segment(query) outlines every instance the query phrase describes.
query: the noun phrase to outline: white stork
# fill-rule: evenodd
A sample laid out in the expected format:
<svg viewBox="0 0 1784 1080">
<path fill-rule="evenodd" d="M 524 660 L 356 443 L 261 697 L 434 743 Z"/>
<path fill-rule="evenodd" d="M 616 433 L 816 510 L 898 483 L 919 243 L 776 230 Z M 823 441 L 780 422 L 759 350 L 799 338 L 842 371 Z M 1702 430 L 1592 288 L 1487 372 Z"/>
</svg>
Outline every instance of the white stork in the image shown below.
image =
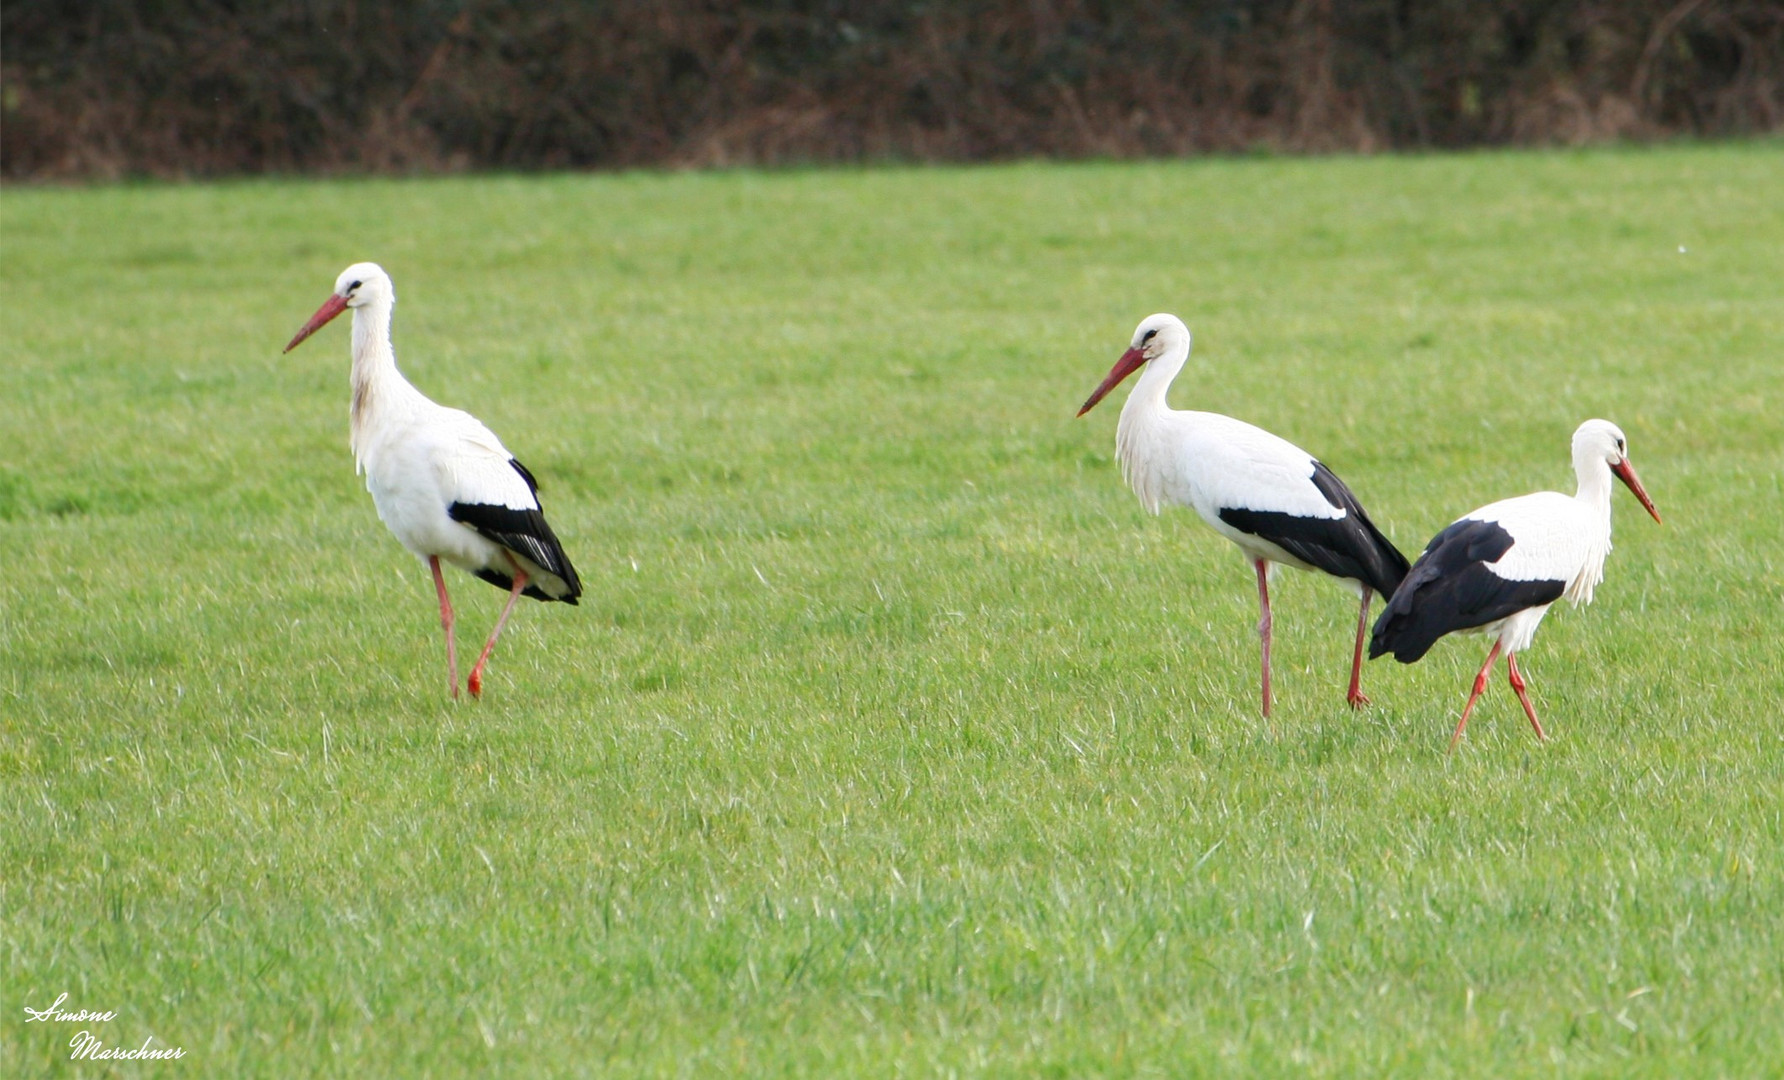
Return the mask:
<svg viewBox="0 0 1784 1080">
<path fill-rule="evenodd" d="M 1540 741 L 1547 738 L 1530 700 L 1514 656 L 1528 647 L 1549 606 L 1565 595 L 1575 606 L 1590 602 L 1611 546 L 1611 476 L 1625 483 L 1658 523 L 1660 516 L 1629 461 L 1625 433 L 1608 421 L 1592 418 L 1581 425 L 1572 437 L 1572 460 L 1578 483 L 1575 496 L 1543 491 L 1490 504 L 1461 517 L 1432 540 L 1385 607 L 1373 630 L 1370 658 L 1390 652 L 1402 663 L 1416 662 L 1444 635 L 1459 631 L 1487 634 L 1495 639 L 1449 743 L 1453 751 L 1501 650 L 1506 655 L 1509 681 Z"/>
<path fill-rule="evenodd" d="M 1154 314 L 1138 324 L 1129 347 L 1078 412 L 1081 417 L 1133 371 L 1146 368 L 1122 409 L 1117 432 L 1117 452 L 1126 480 L 1147 510 L 1155 514 L 1165 502 L 1192 508 L 1205 523 L 1237 545 L 1256 572 L 1261 610 L 1262 712 L 1268 718 L 1272 706 L 1271 673 L 1272 620 L 1267 586 L 1278 565 L 1322 571 L 1346 582 L 1360 594 L 1360 605 L 1348 701 L 1353 708 L 1369 703 L 1360 686 L 1362 652 L 1372 591 L 1391 596 L 1409 567 L 1405 558 L 1371 521 L 1354 495 L 1325 465 L 1287 441 L 1254 426 L 1220 414 L 1170 409 L 1166 392 L 1190 355 L 1191 334 L 1183 322 L 1171 314 Z"/>
<path fill-rule="evenodd" d="M 411 385 L 397 369 L 389 332 L 395 296 L 391 278 L 375 263 L 358 263 L 341 272 L 333 293 L 285 347 L 287 353 L 344 310 L 353 310 L 351 386 L 351 448 L 380 518 L 403 545 L 429 565 L 436 588 L 446 643 L 451 696 L 458 694 L 454 615 L 440 565 L 442 559 L 509 592 L 508 599 L 468 679 L 470 695 L 480 698 L 484 668 L 519 595 L 576 604 L 582 588 L 576 573 L 541 511 L 535 479 L 488 428 L 466 412 L 437 405 Z"/>
</svg>

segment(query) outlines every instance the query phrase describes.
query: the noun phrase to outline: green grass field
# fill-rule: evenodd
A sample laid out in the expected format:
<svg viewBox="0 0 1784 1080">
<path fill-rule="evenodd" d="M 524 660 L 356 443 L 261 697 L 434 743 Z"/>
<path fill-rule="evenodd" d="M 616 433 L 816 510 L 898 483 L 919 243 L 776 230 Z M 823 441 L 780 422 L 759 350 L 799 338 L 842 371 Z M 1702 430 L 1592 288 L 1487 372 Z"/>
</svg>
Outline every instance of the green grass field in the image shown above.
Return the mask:
<svg viewBox="0 0 1784 1080">
<path fill-rule="evenodd" d="M 5 191 L 0 476 L 0 817 L 5 982 L 2 1073 L 9 1076 L 541 1076 L 1764 1075 L 1784 1064 L 1784 727 L 1784 479 L 1784 146 L 1775 143 L 1567 153 L 937 169 L 220 184 Z M 1112 461 L 1121 390 L 1085 420 L 1072 417 L 1145 314 L 1179 312 L 1197 334 L 1174 404 L 1227 412 L 1277 431 L 1331 463 L 1408 553 L 1474 505 L 1571 481 L 1567 439 L 1585 417 L 1617 420 L 1666 525 L 1618 489 L 1615 549 L 1594 606 L 1553 612 L 1524 666 L 1554 741 L 1537 745 L 1500 673 L 1453 758 L 1444 749 L 1485 643 L 1449 638 L 1420 665 L 1370 664 L 1366 713 L 1343 706 L 1354 600 L 1329 579 L 1288 573 L 1276 591 L 1278 713 L 1257 716 L 1254 582 L 1233 549 L 1183 512 L 1145 516 Z M 348 453 L 346 321 L 279 355 L 348 262 L 378 260 L 396 280 L 398 361 L 423 392 L 478 413 L 530 467 L 588 590 L 581 607 L 523 606 L 497 652 L 484 702 L 447 702 L 432 584 L 377 520 Z M 183 1047 L 178 1063 L 70 1062 L 75 1024 L 21 1021 L 66 991 L 65 1009 L 117 1010 L 106 1045 Z M 461 650 L 475 650 L 503 596 L 457 573 Z"/>
</svg>

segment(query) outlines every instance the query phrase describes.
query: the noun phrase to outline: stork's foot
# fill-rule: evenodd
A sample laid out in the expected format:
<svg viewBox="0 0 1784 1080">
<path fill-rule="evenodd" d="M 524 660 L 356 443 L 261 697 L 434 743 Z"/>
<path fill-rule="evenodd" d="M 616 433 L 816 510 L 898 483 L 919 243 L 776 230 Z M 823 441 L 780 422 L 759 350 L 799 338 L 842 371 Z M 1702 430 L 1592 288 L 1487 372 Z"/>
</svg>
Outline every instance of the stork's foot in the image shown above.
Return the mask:
<svg viewBox="0 0 1784 1080">
<path fill-rule="evenodd" d="M 1367 705 L 1372 704 L 1371 699 L 1359 689 L 1353 689 L 1347 693 L 1347 702 L 1353 709 L 1357 709 Z"/>
<path fill-rule="evenodd" d="M 468 690 L 472 698 L 480 700 L 483 682 L 481 667 L 472 671 L 468 680 Z"/>
</svg>

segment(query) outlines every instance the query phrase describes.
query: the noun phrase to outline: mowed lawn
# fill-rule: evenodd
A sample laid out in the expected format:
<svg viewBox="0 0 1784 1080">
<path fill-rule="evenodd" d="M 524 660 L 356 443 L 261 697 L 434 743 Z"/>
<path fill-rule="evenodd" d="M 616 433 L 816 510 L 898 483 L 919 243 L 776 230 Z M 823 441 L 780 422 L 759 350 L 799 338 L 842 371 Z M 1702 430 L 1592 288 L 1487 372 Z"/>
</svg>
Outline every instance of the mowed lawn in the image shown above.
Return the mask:
<svg viewBox="0 0 1784 1080">
<path fill-rule="evenodd" d="M 1767 143 L 1599 152 L 971 168 L 267 182 L 4 192 L 0 424 L 0 857 L 6 1076 L 544 1076 L 1761 1075 L 1784 1063 L 1784 645 L 1784 145 Z M 1595 605 L 1553 610 L 1524 666 L 1554 740 L 1538 746 L 1499 673 L 1453 757 L 1444 750 L 1485 643 L 1448 638 L 1420 665 L 1370 664 L 1366 712 L 1343 705 L 1354 600 L 1331 580 L 1289 572 L 1276 590 L 1278 712 L 1257 715 L 1255 583 L 1235 551 L 1181 510 L 1150 518 L 1121 483 L 1112 434 L 1126 388 L 1083 420 L 1072 417 L 1143 316 L 1180 313 L 1197 339 L 1172 401 L 1261 423 L 1330 463 L 1409 555 L 1452 518 L 1491 499 L 1573 484 L 1567 440 L 1588 416 L 1619 422 L 1665 525 L 1617 488 L 1614 549 Z M 450 703 L 430 579 L 379 523 L 347 450 L 347 320 L 279 355 L 348 263 L 366 258 L 394 276 L 398 362 L 424 393 L 480 415 L 530 468 L 587 589 L 581 606 L 525 604 L 500 644 L 483 701 Z M 178 1063 L 70 1063 L 68 1040 L 87 1026 L 110 1045 L 182 1047 Z M 457 572 L 461 651 L 474 654 L 503 596 Z M 100 1025 L 21 1021 L 66 991 L 65 1009 L 116 1010 Z"/>
</svg>

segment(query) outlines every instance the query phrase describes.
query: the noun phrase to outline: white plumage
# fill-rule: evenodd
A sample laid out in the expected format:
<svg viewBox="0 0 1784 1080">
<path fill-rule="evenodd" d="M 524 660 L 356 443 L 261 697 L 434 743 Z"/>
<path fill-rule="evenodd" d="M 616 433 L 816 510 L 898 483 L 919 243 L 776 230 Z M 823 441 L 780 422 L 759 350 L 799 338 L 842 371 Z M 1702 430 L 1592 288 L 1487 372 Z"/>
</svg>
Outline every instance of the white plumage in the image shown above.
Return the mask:
<svg viewBox="0 0 1784 1080">
<path fill-rule="evenodd" d="M 1370 657 L 1389 652 L 1406 664 L 1420 659 L 1440 637 L 1453 632 L 1483 633 L 1495 640 L 1450 742 L 1453 748 L 1500 652 L 1506 654 L 1509 680 L 1539 738 L 1545 737 L 1514 657 L 1528 647 L 1551 604 L 1564 597 L 1577 606 L 1591 601 L 1611 546 L 1611 480 L 1614 475 L 1627 485 L 1657 522 L 1661 519 L 1628 459 L 1626 437 L 1613 423 L 1596 419 L 1583 422 L 1572 438 L 1572 457 L 1578 485 L 1575 496 L 1542 492 L 1492 503 L 1463 516 L 1433 539 L 1387 605 L 1374 629 Z"/>
<path fill-rule="evenodd" d="M 525 553 L 495 542 L 449 514 L 454 503 L 538 512 L 541 508 L 535 492 L 512 464 L 514 457 L 488 428 L 464 411 L 435 405 L 397 375 L 406 401 L 392 401 L 368 418 L 355 415 L 353 449 L 379 516 L 400 542 L 423 560 L 435 555 L 470 573 L 495 568 L 507 575 L 506 559 L 514 559 L 554 600 L 570 591 L 560 577 Z"/>
<path fill-rule="evenodd" d="M 1166 503 L 1189 507 L 1210 527 L 1236 544 L 1256 571 L 1259 587 L 1263 714 L 1268 717 L 1272 704 L 1270 658 L 1272 623 L 1267 588 L 1277 565 L 1323 571 L 1346 582 L 1361 598 L 1348 702 L 1355 707 L 1368 701 L 1359 688 L 1362 648 L 1371 592 L 1391 593 L 1408 567 L 1405 559 L 1372 523 L 1354 496 L 1330 470 L 1302 449 L 1262 429 L 1224 415 L 1171 409 L 1166 400 L 1168 389 L 1188 359 L 1192 339 L 1186 326 L 1172 314 L 1156 314 L 1139 323 L 1128 349 L 1078 413 L 1083 415 L 1132 372 L 1145 368 L 1121 412 L 1117 430 L 1117 454 L 1126 480 L 1148 512 L 1156 514 Z"/>
<path fill-rule="evenodd" d="M 487 427 L 466 412 L 436 404 L 411 385 L 397 369 L 389 331 L 395 296 L 389 276 L 374 263 L 359 263 L 340 274 L 334 292 L 286 348 L 287 352 L 343 311 L 353 310 L 351 448 L 380 518 L 403 545 L 431 566 L 440 602 L 452 692 L 457 693 L 454 617 L 439 566 L 441 559 L 510 591 L 509 600 L 470 676 L 469 689 L 480 696 L 483 669 L 518 595 L 576 603 L 581 583 L 542 513 L 533 478 Z"/>
<path fill-rule="evenodd" d="M 1511 581 L 1558 580 L 1565 582 L 1564 597 L 1577 606 L 1591 601 L 1595 587 L 1603 580 L 1603 566 L 1611 546 L 1609 491 L 1602 478 L 1608 478 L 1608 469 L 1589 467 L 1594 479 L 1581 483 L 1579 490 L 1587 497 L 1541 492 L 1486 505 L 1462 519 L 1497 523 L 1515 538 L 1513 546 L 1488 568 L 1497 575 Z"/>
<path fill-rule="evenodd" d="M 1124 477 L 1148 512 L 1157 515 L 1165 504 L 1190 507 L 1203 522 L 1238 545 L 1248 560 L 1259 558 L 1301 569 L 1317 569 L 1263 537 L 1238 530 L 1219 517 L 1223 507 L 1276 512 L 1309 519 L 1342 520 L 1350 511 L 1330 503 L 1313 483 L 1317 460 L 1288 441 L 1248 423 L 1218 413 L 1170 410 L 1163 399 L 1174 372 L 1161 364 L 1142 376 L 1125 405 L 1117 428 L 1117 455 Z M 1362 583 L 1353 579 L 1346 582 L 1360 591 Z"/>
</svg>

